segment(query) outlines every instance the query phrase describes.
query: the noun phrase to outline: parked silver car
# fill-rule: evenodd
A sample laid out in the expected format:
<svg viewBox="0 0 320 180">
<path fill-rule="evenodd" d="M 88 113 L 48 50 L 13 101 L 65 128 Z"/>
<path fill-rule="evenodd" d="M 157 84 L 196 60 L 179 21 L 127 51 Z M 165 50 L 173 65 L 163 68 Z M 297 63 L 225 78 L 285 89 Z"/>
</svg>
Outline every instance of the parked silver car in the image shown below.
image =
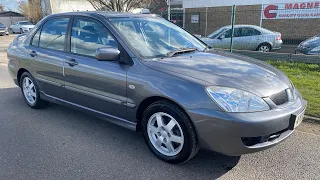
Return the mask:
<svg viewBox="0 0 320 180">
<path fill-rule="evenodd" d="M 254 50 L 262 52 L 268 52 L 274 50 L 281 49 L 282 41 L 281 37 L 281 33 L 272 31 L 253 25 L 236 25 L 234 31 L 233 48 L 240 50 Z M 226 26 L 219 29 L 211 34 L 207 37 L 200 39 L 205 43 L 214 48 L 228 49 L 230 46 L 232 30 L 231 31 L 231 26 Z"/>
<path fill-rule="evenodd" d="M 148 147 L 158 158 L 171 163 L 182 163 L 192 158 L 200 148 L 216 151 L 228 155 L 238 155 L 256 152 L 272 147 L 289 137 L 303 120 L 306 102 L 284 73 L 264 62 L 247 57 L 211 49 L 186 31 L 164 19 L 152 15 L 102 12 L 74 12 L 47 16 L 29 33 L 17 36 L 8 49 L 8 68 L 13 80 L 21 89 L 23 97 L 30 107 L 36 109 L 43 108 L 50 102 L 61 104 L 78 109 L 134 131 L 141 131 Z"/>
<path fill-rule="evenodd" d="M 33 24 L 28 21 L 18 21 L 20 22 L 15 22 L 14 24 L 10 26 L 10 33 L 21 33 L 21 34 L 29 32 L 34 26 Z"/>
<path fill-rule="evenodd" d="M 0 24 L 0 35 L 8 35 L 9 33 L 8 32 L 8 28 L 4 25 L 1 23 Z"/>
</svg>

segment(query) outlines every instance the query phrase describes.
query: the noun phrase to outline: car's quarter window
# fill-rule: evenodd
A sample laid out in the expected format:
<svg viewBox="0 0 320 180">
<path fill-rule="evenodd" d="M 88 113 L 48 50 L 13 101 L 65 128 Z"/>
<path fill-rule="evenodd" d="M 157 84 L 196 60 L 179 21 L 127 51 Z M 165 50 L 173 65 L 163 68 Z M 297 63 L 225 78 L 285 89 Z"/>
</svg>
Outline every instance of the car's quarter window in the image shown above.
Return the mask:
<svg viewBox="0 0 320 180">
<path fill-rule="evenodd" d="M 77 54 L 90 56 L 94 57 L 97 49 L 99 48 L 106 47 L 118 48 L 118 44 L 117 43 L 105 26 L 100 23 L 95 21 L 95 20 L 87 18 L 75 18 L 72 26 L 71 39 L 71 52 Z"/>
<path fill-rule="evenodd" d="M 40 33 L 41 29 L 37 30 L 37 31 L 32 40 L 31 45 L 36 46 L 40 45 L 39 44 Z"/>
<path fill-rule="evenodd" d="M 65 46 L 65 38 L 67 30 L 68 22 L 69 22 L 69 18 L 55 18 L 49 20 L 43 25 L 40 36 L 39 46 L 43 48 L 45 48 L 63 51 Z"/>
<path fill-rule="evenodd" d="M 245 27 L 247 28 L 242 28 L 242 32 L 241 35 L 244 36 L 256 36 L 261 34 L 261 32 L 253 28 L 251 28 Z"/>
</svg>

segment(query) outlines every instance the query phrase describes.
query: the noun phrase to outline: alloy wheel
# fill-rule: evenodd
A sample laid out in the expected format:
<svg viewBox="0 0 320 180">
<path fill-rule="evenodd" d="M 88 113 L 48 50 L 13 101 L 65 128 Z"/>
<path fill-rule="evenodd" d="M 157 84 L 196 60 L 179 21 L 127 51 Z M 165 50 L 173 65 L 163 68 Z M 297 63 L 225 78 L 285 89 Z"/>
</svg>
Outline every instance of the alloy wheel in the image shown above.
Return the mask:
<svg viewBox="0 0 320 180">
<path fill-rule="evenodd" d="M 36 102 L 36 88 L 33 82 L 29 77 L 25 77 L 23 80 L 22 85 L 23 91 L 23 95 L 24 93 L 25 98 L 30 105 L 34 105 Z"/>
<path fill-rule="evenodd" d="M 263 45 L 259 47 L 259 52 L 269 52 L 270 51 L 270 47 L 267 45 Z"/>
<path fill-rule="evenodd" d="M 182 129 L 178 122 L 171 116 L 169 114 L 161 112 L 157 112 L 150 117 L 148 121 L 147 127 L 147 131 L 149 139 L 155 149 L 162 154 L 171 157 L 176 155 L 179 154 L 183 147 L 184 143 L 184 138 Z"/>
</svg>

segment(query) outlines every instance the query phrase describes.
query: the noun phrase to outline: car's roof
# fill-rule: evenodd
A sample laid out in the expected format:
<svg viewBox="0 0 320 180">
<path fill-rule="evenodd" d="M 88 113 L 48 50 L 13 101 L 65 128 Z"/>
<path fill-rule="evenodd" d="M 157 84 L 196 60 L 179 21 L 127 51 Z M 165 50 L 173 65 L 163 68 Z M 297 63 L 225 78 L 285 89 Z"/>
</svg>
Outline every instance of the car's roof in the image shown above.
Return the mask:
<svg viewBox="0 0 320 180">
<path fill-rule="evenodd" d="M 235 28 L 247 27 L 258 28 L 256 27 L 260 28 L 260 27 L 255 25 L 241 24 L 237 24 L 239 25 L 234 25 Z M 223 28 L 229 28 L 233 27 L 230 25 L 226 25 L 228 26 L 224 26 Z"/>
<path fill-rule="evenodd" d="M 101 15 L 107 17 L 107 18 L 112 17 L 153 17 L 156 15 L 152 14 L 138 14 L 123 12 L 104 11 L 80 11 L 78 12 L 70 12 L 55 14 L 54 15 L 86 15 Z"/>
</svg>

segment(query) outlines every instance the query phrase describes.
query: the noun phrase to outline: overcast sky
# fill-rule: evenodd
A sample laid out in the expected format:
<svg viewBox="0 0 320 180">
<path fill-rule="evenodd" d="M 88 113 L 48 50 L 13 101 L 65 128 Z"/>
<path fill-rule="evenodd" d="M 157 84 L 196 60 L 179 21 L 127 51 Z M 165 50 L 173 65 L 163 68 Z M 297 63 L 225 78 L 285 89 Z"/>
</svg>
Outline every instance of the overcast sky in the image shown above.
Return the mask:
<svg viewBox="0 0 320 180">
<path fill-rule="evenodd" d="M 24 0 L 0 0 L 0 4 L 4 5 L 6 11 L 7 10 L 17 11 L 18 5 L 19 2 L 22 1 L 26 1 Z"/>
</svg>

